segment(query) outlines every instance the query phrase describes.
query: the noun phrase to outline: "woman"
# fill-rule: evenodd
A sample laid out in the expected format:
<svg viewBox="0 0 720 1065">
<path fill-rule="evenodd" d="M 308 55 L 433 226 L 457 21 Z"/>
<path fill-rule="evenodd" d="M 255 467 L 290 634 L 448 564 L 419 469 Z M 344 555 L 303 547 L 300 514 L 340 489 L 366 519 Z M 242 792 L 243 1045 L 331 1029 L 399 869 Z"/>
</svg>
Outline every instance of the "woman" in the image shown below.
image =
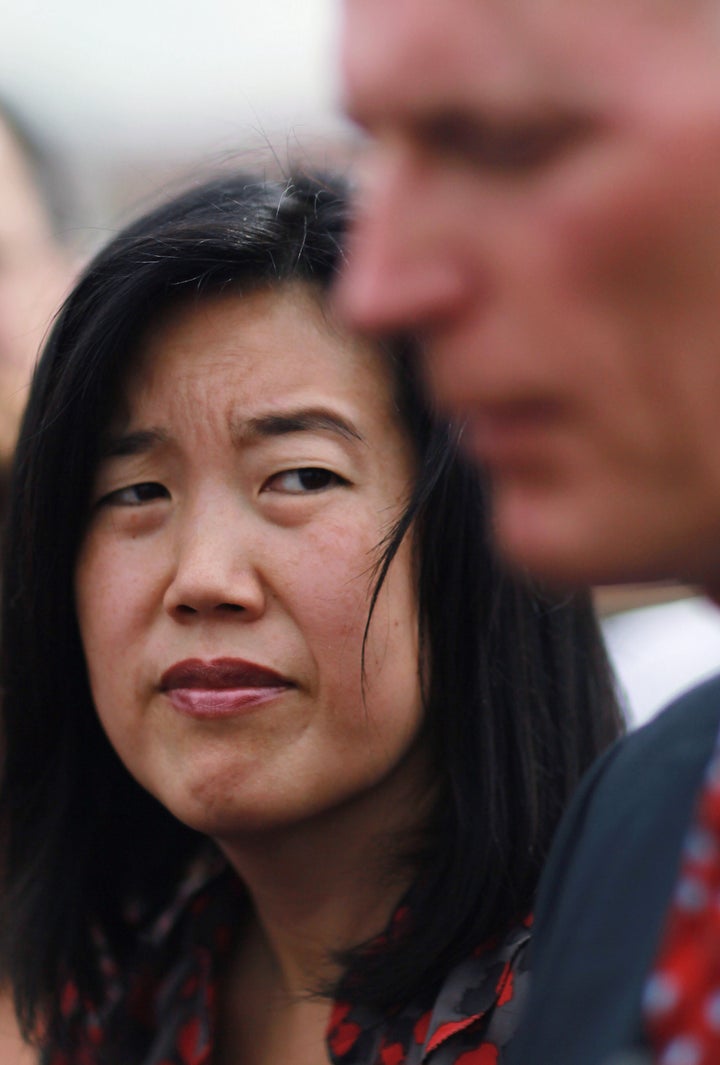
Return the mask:
<svg viewBox="0 0 720 1065">
<path fill-rule="evenodd" d="M 413 1063 L 498 1062 L 513 1028 L 511 1002 L 522 990 L 528 917 L 540 868 L 559 815 L 582 772 L 620 728 L 603 651 L 586 599 L 555 600 L 512 581 L 499 570 L 485 537 L 483 486 L 457 453 L 455 434 L 424 405 L 404 347 L 376 347 L 348 335 L 334 319 L 326 295 L 339 264 L 346 208 L 339 183 L 303 177 L 275 185 L 239 176 L 192 191 L 131 226 L 95 259 L 68 300 L 49 341 L 34 383 L 18 452 L 7 553 L 3 656 L 7 755 L 1 803 L 9 831 L 0 929 L 3 969 L 12 978 L 24 1030 L 39 1040 L 50 1065 L 97 1063 Z"/>
</svg>

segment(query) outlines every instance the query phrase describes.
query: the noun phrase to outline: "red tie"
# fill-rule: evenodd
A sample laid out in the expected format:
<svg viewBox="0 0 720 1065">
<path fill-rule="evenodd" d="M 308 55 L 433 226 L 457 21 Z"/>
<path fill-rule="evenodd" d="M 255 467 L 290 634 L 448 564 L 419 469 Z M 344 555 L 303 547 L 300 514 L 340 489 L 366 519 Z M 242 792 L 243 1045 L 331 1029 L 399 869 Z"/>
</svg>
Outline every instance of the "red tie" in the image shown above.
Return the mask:
<svg viewBox="0 0 720 1065">
<path fill-rule="evenodd" d="M 685 842 L 680 873 L 668 915 L 666 929 L 655 968 L 645 988 L 644 1011 L 646 1030 L 658 1065 L 720 1065 L 720 757 L 717 750 L 708 769 L 698 804 L 695 821 Z"/>
</svg>

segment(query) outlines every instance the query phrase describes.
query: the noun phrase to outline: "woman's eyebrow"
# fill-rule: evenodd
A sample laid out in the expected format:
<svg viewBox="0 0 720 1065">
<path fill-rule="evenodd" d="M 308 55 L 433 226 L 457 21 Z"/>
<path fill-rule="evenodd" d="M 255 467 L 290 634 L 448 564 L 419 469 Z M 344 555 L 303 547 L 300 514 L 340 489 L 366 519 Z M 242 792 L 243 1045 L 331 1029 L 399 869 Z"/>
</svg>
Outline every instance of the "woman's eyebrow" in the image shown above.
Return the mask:
<svg viewBox="0 0 720 1065">
<path fill-rule="evenodd" d="M 322 408 L 306 408 L 282 413 L 271 413 L 251 418 L 233 426 L 233 436 L 245 441 L 257 438 L 272 437 L 301 432 L 330 432 L 348 439 L 366 443 L 365 438 L 355 425 L 340 415 Z"/>
<path fill-rule="evenodd" d="M 168 436 L 163 430 L 153 428 L 144 430 L 139 430 L 126 433 L 105 435 L 101 441 L 99 451 L 99 459 L 104 459 L 133 456 L 147 453 L 159 445 L 167 442 Z"/>
<path fill-rule="evenodd" d="M 257 416 L 250 419 L 234 422 L 231 427 L 233 438 L 239 443 L 247 443 L 260 438 L 274 437 L 301 432 L 331 432 L 344 438 L 366 443 L 364 436 L 350 421 L 338 414 L 321 408 L 311 408 Z M 106 434 L 101 441 L 98 454 L 101 460 L 120 457 L 129 457 L 147 453 L 156 447 L 168 442 L 170 436 L 163 430 L 156 427 L 123 433 Z"/>
</svg>

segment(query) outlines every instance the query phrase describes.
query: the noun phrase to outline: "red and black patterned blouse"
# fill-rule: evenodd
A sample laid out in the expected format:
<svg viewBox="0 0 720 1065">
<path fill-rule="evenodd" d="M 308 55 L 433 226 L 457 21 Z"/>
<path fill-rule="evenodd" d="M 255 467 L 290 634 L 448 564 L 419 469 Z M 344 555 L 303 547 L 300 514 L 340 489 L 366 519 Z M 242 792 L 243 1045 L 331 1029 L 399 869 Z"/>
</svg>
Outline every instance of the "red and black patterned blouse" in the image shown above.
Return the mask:
<svg viewBox="0 0 720 1065">
<path fill-rule="evenodd" d="M 103 1007 L 97 1012 L 80 1003 L 72 984 L 65 988 L 63 1009 L 76 1034 L 79 1048 L 70 1055 L 56 1051 L 45 1052 L 42 1065 L 101 1065 L 105 1049 L 113 1047 L 112 1059 L 135 1065 L 211 1065 L 214 1045 L 218 972 L 232 942 L 244 896 L 238 880 L 227 867 L 209 873 L 206 864 L 189 875 L 172 906 L 141 935 L 145 957 L 130 974 L 119 973 L 99 941 L 107 992 Z M 528 978 L 525 962 L 530 920 L 515 927 L 502 941 L 484 944 L 451 971 L 433 1002 L 414 1004 L 387 1016 L 337 1001 L 334 1006 L 327 1035 L 328 1057 L 336 1065 L 503 1065 L 506 1045 L 513 1034 Z"/>
</svg>

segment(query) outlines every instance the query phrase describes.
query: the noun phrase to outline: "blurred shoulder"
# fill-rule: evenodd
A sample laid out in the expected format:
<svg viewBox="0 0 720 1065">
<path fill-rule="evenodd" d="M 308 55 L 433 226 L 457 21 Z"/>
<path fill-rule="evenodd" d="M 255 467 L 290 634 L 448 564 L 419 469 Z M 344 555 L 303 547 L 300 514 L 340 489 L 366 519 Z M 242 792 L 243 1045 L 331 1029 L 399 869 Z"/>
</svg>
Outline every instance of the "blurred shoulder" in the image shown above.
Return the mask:
<svg viewBox="0 0 720 1065">
<path fill-rule="evenodd" d="M 692 803 L 706 766 L 716 744 L 720 725 L 720 674 L 681 695 L 649 723 L 617 741 L 595 764 L 586 775 L 565 817 L 554 850 L 579 843 L 579 836 L 583 836 L 583 847 L 591 844 L 592 831 L 613 828 L 634 835 L 657 825 L 658 806 L 674 813 L 673 821 L 686 813 L 688 804 Z"/>
<path fill-rule="evenodd" d="M 645 776 L 649 772 L 661 772 L 665 767 L 673 766 L 676 770 L 686 764 L 688 768 L 696 767 L 698 760 L 707 761 L 715 744 L 720 726 L 720 674 L 691 689 L 677 698 L 652 721 L 623 738 L 611 751 L 602 772 L 598 774 L 598 784 L 606 773 L 614 775 L 633 771 L 640 762 Z"/>
<path fill-rule="evenodd" d="M 706 767 L 716 745 L 720 718 L 720 677 L 710 680 L 681 696 L 649 724 L 616 742 L 589 770 L 562 821 L 542 878 L 530 961 L 533 980 L 523 1026 L 514 1047 L 513 1065 L 530 1061 L 543 1065 L 599 1065 L 620 1047 L 635 1046 L 640 1028 L 641 998 L 677 875 L 680 855 Z"/>
</svg>

